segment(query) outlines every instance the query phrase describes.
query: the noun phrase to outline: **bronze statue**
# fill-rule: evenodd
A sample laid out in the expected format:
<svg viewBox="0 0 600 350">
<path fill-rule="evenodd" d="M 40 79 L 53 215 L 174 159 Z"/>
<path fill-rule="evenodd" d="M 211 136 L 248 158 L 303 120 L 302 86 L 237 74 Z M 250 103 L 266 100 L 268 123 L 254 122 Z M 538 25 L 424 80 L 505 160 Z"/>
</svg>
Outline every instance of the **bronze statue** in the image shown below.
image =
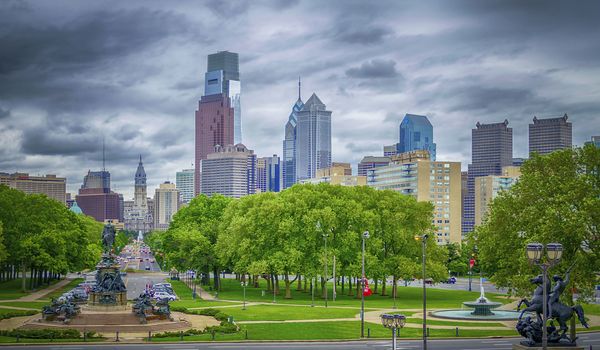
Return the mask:
<svg viewBox="0 0 600 350">
<path fill-rule="evenodd" d="M 543 300 L 543 277 L 540 275 L 530 280 L 533 283 L 537 285 L 531 303 L 526 299 L 522 299 L 517 308 L 518 310 L 523 302 L 528 306 L 521 313 L 516 328 L 520 335 L 528 339 L 521 342 L 522 345 L 531 346 L 535 346 L 542 340 L 543 326 L 543 320 L 542 316 L 544 303 L 547 303 L 547 315 L 551 325 L 547 327 L 548 343 L 558 343 L 571 345 L 575 345 L 576 339 L 570 339 L 566 334 L 568 329 L 567 322 L 575 313 L 582 325 L 587 328 L 589 327 L 585 319 L 583 309 L 579 304 L 572 307 L 564 304 L 560 301 L 560 297 L 565 290 L 570 280 L 570 272 L 572 266 L 567 271 L 564 279 L 558 275 L 552 276 L 555 283 L 550 289 L 551 285 L 547 280 L 548 293 L 547 300 Z M 529 316 L 522 320 L 522 317 L 525 312 L 535 312 L 537 316 L 536 322 Z M 555 328 L 553 321 L 559 322 L 560 329 Z"/>
<path fill-rule="evenodd" d="M 112 250 L 114 244 L 116 232 L 115 231 L 114 226 L 109 223 L 109 224 L 105 225 L 102 234 L 102 238 L 103 252 L 107 254 L 110 254 Z"/>
</svg>

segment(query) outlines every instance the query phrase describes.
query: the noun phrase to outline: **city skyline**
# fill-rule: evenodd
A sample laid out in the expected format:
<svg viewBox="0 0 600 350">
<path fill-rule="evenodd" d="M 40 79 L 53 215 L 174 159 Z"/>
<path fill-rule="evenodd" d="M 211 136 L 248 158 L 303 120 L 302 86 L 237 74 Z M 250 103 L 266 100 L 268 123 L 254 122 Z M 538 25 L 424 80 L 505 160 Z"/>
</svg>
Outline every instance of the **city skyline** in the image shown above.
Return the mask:
<svg viewBox="0 0 600 350">
<path fill-rule="evenodd" d="M 306 93 L 316 91 L 332 113 L 332 161 L 358 163 L 363 156 L 382 156 L 383 146 L 398 141 L 398 125 L 405 113 L 427 115 L 433 125 L 438 160 L 460 161 L 464 171 L 471 158 L 471 130 L 477 122 L 496 123 L 508 118 L 514 133 L 514 157 L 528 157 L 528 126 L 534 116 L 545 118 L 567 114 L 573 125 L 573 145 L 581 145 L 600 132 L 599 64 L 600 46 L 594 36 L 598 31 L 598 3 L 583 2 L 567 7 L 558 2 L 533 2 L 523 3 L 489 2 L 484 4 L 435 2 L 424 4 L 385 2 L 370 4 L 355 2 L 321 4 L 322 10 L 307 22 L 301 14 L 310 12 L 315 2 L 241 2 L 234 4 L 180 2 L 176 8 L 162 7 L 160 3 L 138 2 L 82 5 L 68 1 L 41 3 L 10 1 L 1 3 L 0 19 L 7 25 L 0 42 L 7 49 L 0 60 L 0 171 L 9 173 L 52 174 L 67 178 L 68 192 L 75 194 L 88 170 L 102 170 L 102 136 L 106 139 L 106 168 L 111 174 L 112 190 L 124 194 L 125 199 L 133 198 L 133 171 L 141 152 L 148 177 L 148 193 L 166 180 L 174 181 L 176 172 L 190 167 L 194 157 L 194 110 L 203 92 L 206 55 L 225 50 L 239 53 L 243 98 L 243 143 L 260 157 L 281 155 L 283 129 L 297 95 L 297 77 L 301 74 Z M 304 55 L 319 51 L 318 60 Z M 514 24 L 507 29 L 506 20 Z"/>
</svg>

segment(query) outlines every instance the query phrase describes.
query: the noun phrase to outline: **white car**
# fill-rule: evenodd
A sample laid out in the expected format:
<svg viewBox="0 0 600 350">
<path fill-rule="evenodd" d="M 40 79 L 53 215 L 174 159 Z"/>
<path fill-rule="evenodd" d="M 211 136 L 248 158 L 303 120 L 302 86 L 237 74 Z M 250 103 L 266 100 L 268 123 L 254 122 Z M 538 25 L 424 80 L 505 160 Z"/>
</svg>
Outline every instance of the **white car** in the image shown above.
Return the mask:
<svg viewBox="0 0 600 350">
<path fill-rule="evenodd" d="M 161 299 L 166 299 L 170 301 L 173 301 L 177 299 L 178 298 L 174 295 L 164 292 L 155 292 L 154 295 L 154 299 L 158 300 Z"/>
</svg>

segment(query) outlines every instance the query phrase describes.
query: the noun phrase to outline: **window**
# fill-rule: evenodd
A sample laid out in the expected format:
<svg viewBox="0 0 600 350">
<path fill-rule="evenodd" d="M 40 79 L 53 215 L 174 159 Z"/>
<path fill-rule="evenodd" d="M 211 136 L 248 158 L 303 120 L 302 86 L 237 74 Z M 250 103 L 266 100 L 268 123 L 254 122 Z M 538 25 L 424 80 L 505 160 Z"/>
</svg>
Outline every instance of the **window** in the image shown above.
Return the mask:
<svg viewBox="0 0 600 350">
<path fill-rule="evenodd" d="M 218 83 L 218 79 L 212 79 L 208 80 L 208 85 L 214 85 Z"/>
</svg>

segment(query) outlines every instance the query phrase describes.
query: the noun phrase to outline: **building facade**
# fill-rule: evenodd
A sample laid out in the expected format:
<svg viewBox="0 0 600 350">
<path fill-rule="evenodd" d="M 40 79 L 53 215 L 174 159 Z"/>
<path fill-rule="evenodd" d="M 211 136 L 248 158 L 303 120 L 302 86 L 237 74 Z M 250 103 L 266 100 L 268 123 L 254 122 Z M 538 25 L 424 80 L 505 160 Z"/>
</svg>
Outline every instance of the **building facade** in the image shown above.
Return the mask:
<svg viewBox="0 0 600 350">
<path fill-rule="evenodd" d="M 436 145 L 433 138 L 433 127 L 432 125 L 426 116 L 410 114 L 406 114 L 399 126 L 399 141 L 397 148 L 398 153 L 403 153 L 418 150 L 424 150 L 429 152 L 431 159 L 435 161 L 436 157 Z"/>
<path fill-rule="evenodd" d="M 434 206 L 434 212 L 433 223 L 436 228 L 436 240 L 438 244 L 460 243 L 462 239 L 461 230 L 461 194 L 461 162 L 451 162 L 424 160 L 417 160 L 413 162 L 401 163 L 394 163 L 389 165 L 368 170 L 367 181 L 368 185 L 381 190 L 393 190 L 403 194 L 413 196 L 419 201 L 430 201 Z"/>
<path fill-rule="evenodd" d="M 509 190 L 517 181 L 520 176 L 520 168 L 518 167 L 511 166 L 503 168 L 503 175 L 489 175 L 475 178 L 475 225 L 481 225 L 488 212 L 489 206 L 494 198 L 502 191 Z"/>
<path fill-rule="evenodd" d="M 55 175 L 35 176 L 31 176 L 27 173 L 15 173 L 11 174 L 5 173 L 0 173 L 0 183 L 28 194 L 43 194 L 66 205 L 67 196 L 66 189 L 66 178 L 58 177 Z"/>
<path fill-rule="evenodd" d="M 338 163 L 334 162 L 331 167 L 317 170 L 315 178 L 303 180 L 300 183 L 311 183 L 309 184 L 328 183 L 333 185 L 352 186 L 363 186 L 367 185 L 366 176 L 352 176 L 351 163 Z"/>
<path fill-rule="evenodd" d="M 97 188 L 81 188 L 76 198 L 76 201 L 84 214 L 93 217 L 96 221 L 101 222 L 108 219 L 115 219 L 123 222 L 123 211 L 121 208 L 121 199 L 118 193 L 113 192 L 109 189 Z"/>
<path fill-rule="evenodd" d="M 367 170 L 372 169 L 382 166 L 387 166 L 390 162 L 390 158 L 388 157 L 365 156 L 358 164 L 358 176 L 367 176 Z"/>
<path fill-rule="evenodd" d="M 110 188 L 110 173 L 105 170 L 93 172 L 89 170 L 86 176 L 84 176 L 83 184 L 81 188 L 87 189 L 96 188 Z"/>
<path fill-rule="evenodd" d="M 215 152 L 208 155 L 207 159 L 202 162 L 202 194 L 210 196 L 214 194 L 221 194 L 228 197 L 239 198 L 246 195 L 255 193 L 256 187 L 256 156 L 253 151 L 247 149 L 242 143 L 237 145 L 219 146 L 215 146 Z"/>
<path fill-rule="evenodd" d="M 297 132 L 296 128 L 297 124 L 297 114 L 303 108 L 304 104 L 301 98 L 301 82 L 299 78 L 298 85 L 298 98 L 292 107 L 292 110 L 288 118 L 288 121 L 285 126 L 285 131 L 283 144 L 282 163 L 283 163 L 281 167 L 282 171 L 281 177 L 282 179 L 281 184 L 283 189 L 293 186 L 296 182 L 296 144 Z"/>
<path fill-rule="evenodd" d="M 256 163 L 256 192 L 279 192 L 281 189 L 281 174 L 280 159 L 276 154 L 271 157 L 265 157 L 257 158 Z"/>
<path fill-rule="evenodd" d="M 236 139 L 241 140 L 241 110 L 240 97 L 241 91 L 239 73 L 239 54 L 226 51 L 222 51 L 208 56 L 207 65 L 207 71 L 205 75 L 205 94 L 200 98 L 198 109 L 195 114 L 195 175 L 194 180 L 195 188 L 194 195 L 201 193 L 201 163 L 213 150 L 216 145 L 222 145 L 237 144 Z"/>
<path fill-rule="evenodd" d="M 327 110 L 325 104 L 313 93 L 304 105 L 302 109 L 297 113 L 296 140 L 296 181 L 313 178 L 315 177 L 317 169 L 327 168 L 331 166 L 331 116 L 332 112 Z"/>
<path fill-rule="evenodd" d="M 462 228 L 464 236 L 473 230 L 475 225 L 475 178 L 482 176 L 493 175 L 502 175 L 502 167 L 513 165 L 513 155 L 512 128 L 508 128 L 508 119 L 503 122 L 499 123 L 484 124 L 477 122 L 475 129 L 472 129 L 472 163 L 468 165 L 467 194 L 464 198 L 464 212 Z"/>
<path fill-rule="evenodd" d="M 180 193 L 180 199 L 182 203 L 189 203 L 194 197 L 194 169 L 184 169 L 176 173 L 176 187 Z"/>
<path fill-rule="evenodd" d="M 138 232 L 145 233 L 152 231 L 154 222 L 152 215 L 154 214 L 148 208 L 147 186 L 147 179 L 141 156 L 134 176 L 134 201 L 123 201 L 124 221 L 125 229 Z"/>
<path fill-rule="evenodd" d="M 176 187 L 176 185 L 167 181 L 167 182 L 160 184 L 158 188 L 155 190 L 154 203 L 154 229 L 163 231 L 167 229 L 173 217 L 179 208 L 179 192 Z"/>
<path fill-rule="evenodd" d="M 596 147 L 600 148 L 600 136 L 592 136 L 591 139 L 591 141 L 587 141 L 585 144 L 590 144 L 595 146 Z"/>
<path fill-rule="evenodd" d="M 543 155 L 553 152 L 553 151 L 572 147 L 572 123 L 568 122 L 568 117 L 566 113 L 562 117 L 556 118 L 551 118 L 539 119 L 534 116 L 532 124 L 529 124 L 529 154 L 536 153 Z"/>
</svg>

